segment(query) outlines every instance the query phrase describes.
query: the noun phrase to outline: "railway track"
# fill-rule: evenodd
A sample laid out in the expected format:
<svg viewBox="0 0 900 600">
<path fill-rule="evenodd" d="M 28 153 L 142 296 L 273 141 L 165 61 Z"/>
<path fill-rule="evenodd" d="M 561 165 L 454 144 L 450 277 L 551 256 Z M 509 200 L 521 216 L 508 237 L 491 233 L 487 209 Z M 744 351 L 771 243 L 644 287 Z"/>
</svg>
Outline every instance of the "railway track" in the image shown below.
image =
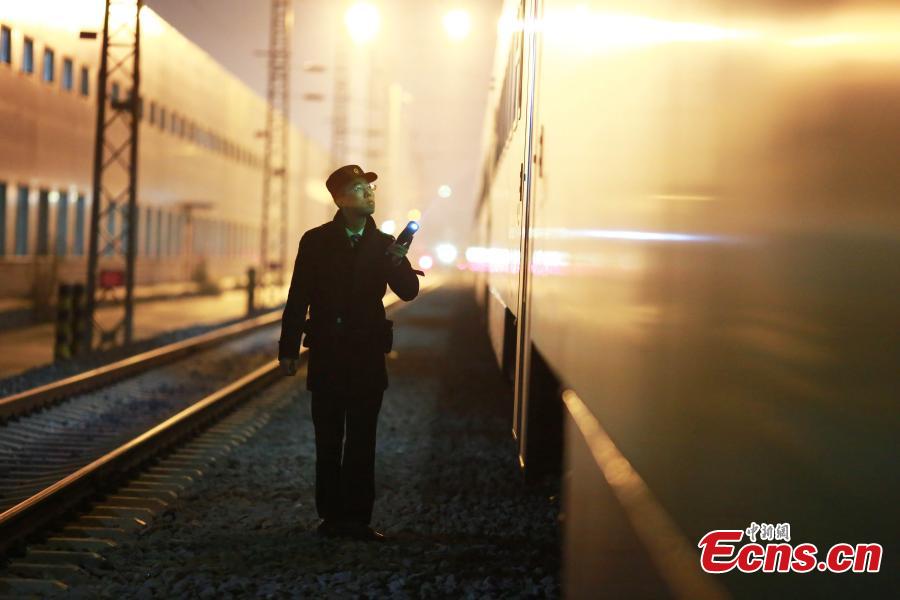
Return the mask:
<svg viewBox="0 0 900 600">
<path fill-rule="evenodd" d="M 274 381 L 278 377 L 277 361 L 267 360 L 242 377 L 221 386 L 125 442 L 86 463 L 77 457 L 89 444 L 84 435 L 106 442 L 117 439 L 119 429 L 98 427 L 104 420 L 84 416 L 102 412 L 103 401 L 93 394 L 81 406 L 73 399 L 43 412 L 10 422 L 0 432 L 0 481 L 14 481 L 8 476 L 27 474 L 22 462 L 1 458 L 6 450 L 34 449 L 36 440 L 49 435 L 55 442 L 32 453 L 36 458 L 28 475 L 39 488 L 0 513 L 0 554 L 9 559 L 0 578 L 0 598 L 5 594 L 41 596 L 66 588 L 59 580 L 75 580 L 103 567 L 101 551 L 115 544 L 169 505 L 192 479 L 202 474 L 209 464 L 233 449 L 267 421 L 272 408 L 256 401 L 237 406 Z M 208 334 L 191 344 L 182 342 L 141 355 L 156 366 L 225 342 Z M 98 377 L 120 382 L 101 391 L 124 385 L 133 392 L 134 380 L 118 381 L 132 373 L 144 373 L 153 366 L 142 366 L 138 356 L 104 368 Z M 271 315 L 217 333 L 228 340 L 275 323 L 281 315 Z M 97 389 L 106 384 L 77 376 L 57 385 L 78 386 L 69 389 Z M 58 389 L 38 392 L 47 395 L 41 400 L 29 399 L 32 409 L 56 402 L 65 394 Z M 82 432 L 56 436 L 69 419 L 84 423 Z M 386 308 L 395 304 L 398 300 L 394 295 L 385 298 Z M 200 383 L 194 375 L 188 378 L 193 387 Z"/>
<path fill-rule="evenodd" d="M 0 428 L 0 511 L 8 509 L 202 398 L 233 380 L 233 374 L 268 362 L 272 355 L 278 314 L 273 314 L 133 357 L 58 383 L 21 394 L 4 403 L 9 412 L 18 411 L 20 416 Z M 68 396 L 62 396 L 74 386 L 80 391 Z M 23 402 L 30 408 L 29 412 L 15 402 Z"/>
</svg>

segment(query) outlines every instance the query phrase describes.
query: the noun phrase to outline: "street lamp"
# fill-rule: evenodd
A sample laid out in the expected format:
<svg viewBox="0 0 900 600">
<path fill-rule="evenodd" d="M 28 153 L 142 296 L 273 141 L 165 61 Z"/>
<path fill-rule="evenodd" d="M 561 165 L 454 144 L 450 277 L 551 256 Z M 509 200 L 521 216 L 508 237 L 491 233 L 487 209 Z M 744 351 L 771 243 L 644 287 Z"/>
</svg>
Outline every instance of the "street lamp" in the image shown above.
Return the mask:
<svg viewBox="0 0 900 600">
<path fill-rule="evenodd" d="M 363 44 L 372 40 L 378 32 L 380 25 L 380 17 L 377 8 L 372 4 L 365 2 L 359 2 L 348 8 L 345 14 L 345 24 L 353 41 L 359 44 Z"/>
<path fill-rule="evenodd" d="M 452 40 L 457 41 L 461 40 L 467 37 L 471 28 L 471 24 L 470 17 L 467 11 L 459 9 L 455 9 L 446 13 L 443 18 L 443 24 L 447 34 Z"/>
</svg>

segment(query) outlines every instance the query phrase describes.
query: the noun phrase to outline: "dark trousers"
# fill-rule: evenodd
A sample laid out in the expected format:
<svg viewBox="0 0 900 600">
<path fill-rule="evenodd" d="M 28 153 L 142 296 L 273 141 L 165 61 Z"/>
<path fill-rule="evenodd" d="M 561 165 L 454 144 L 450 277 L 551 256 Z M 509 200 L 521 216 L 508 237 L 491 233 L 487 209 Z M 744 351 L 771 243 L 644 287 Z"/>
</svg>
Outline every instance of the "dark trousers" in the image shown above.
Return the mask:
<svg viewBox="0 0 900 600">
<path fill-rule="evenodd" d="M 311 409 L 316 441 L 316 506 L 319 517 L 325 519 L 363 525 L 368 525 L 371 519 L 374 500 L 374 467 L 377 420 L 383 397 L 382 391 L 351 395 L 322 392 L 312 392 Z"/>
</svg>

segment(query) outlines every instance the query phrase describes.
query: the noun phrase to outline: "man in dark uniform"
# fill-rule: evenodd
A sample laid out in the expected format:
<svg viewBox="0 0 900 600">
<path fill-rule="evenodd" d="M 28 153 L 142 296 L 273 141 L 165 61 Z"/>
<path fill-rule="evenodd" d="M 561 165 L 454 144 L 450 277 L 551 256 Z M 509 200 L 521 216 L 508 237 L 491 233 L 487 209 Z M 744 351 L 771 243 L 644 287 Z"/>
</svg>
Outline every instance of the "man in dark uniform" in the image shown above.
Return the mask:
<svg viewBox="0 0 900 600">
<path fill-rule="evenodd" d="M 377 418 L 388 381 L 384 359 L 392 344 L 392 322 L 386 319 L 382 299 L 388 285 L 404 301 L 415 299 L 419 289 L 418 277 L 405 256 L 408 249 L 377 229 L 371 216 L 375 208 L 373 182 L 378 176 L 351 164 L 335 170 L 325 183 L 338 209 L 332 221 L 306 232 L 301 238 L 283 318 L 279 350 L 280 368 L 288 376 L 297 372 L 301 332 L 305 333 L 303 345 L 309 348 L 307 380 L 316 440 L 316 508 L 322 520 L 317 532 L 326 537 L 339 536 L 381 541 L 385 535 L 369 527 L 374 499 L 374 462 Z"/>
</svg>

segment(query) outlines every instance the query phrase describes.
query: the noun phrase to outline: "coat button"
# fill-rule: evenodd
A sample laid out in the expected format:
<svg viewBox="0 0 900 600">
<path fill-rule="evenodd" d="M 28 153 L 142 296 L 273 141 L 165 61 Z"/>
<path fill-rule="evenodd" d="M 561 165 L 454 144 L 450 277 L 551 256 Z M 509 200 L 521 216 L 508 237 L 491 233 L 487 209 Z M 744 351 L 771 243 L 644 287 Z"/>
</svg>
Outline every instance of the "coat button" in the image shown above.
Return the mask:
<svg viewBox="0 0 900 600">
<path fill-rule="evenodd" d="M 339 325 L 342 321 L 341 317 L 337 317 L 336 321 Z"/>
</svg>

